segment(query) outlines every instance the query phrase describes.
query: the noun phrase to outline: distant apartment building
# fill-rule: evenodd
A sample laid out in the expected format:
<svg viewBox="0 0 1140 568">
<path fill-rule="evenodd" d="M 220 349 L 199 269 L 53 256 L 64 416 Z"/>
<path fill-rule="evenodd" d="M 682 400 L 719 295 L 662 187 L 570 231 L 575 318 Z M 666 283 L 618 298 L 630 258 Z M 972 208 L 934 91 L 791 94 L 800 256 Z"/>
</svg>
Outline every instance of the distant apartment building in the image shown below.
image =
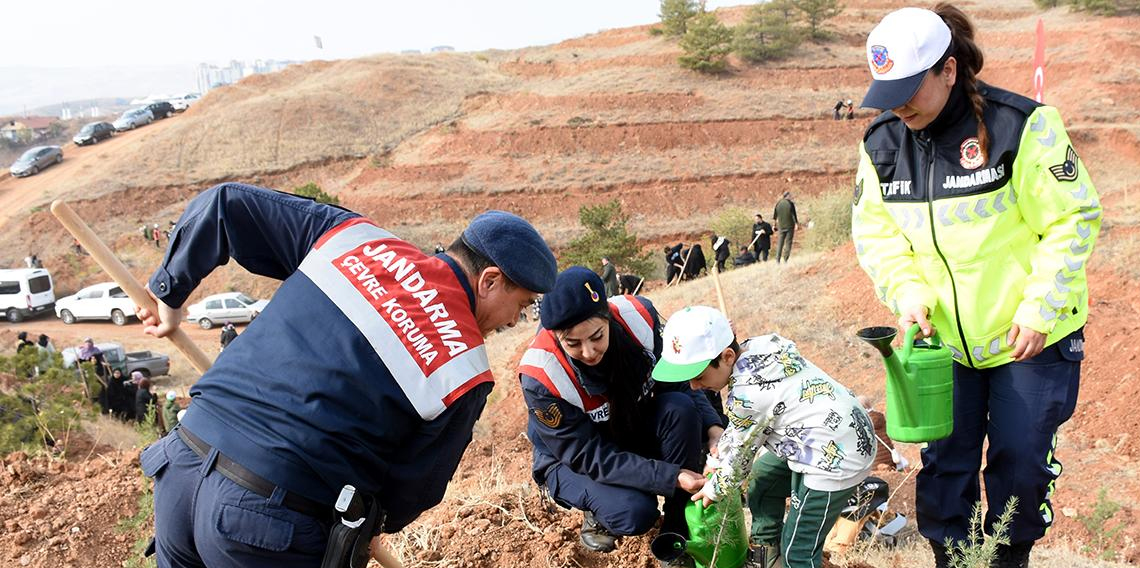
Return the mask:
<svg viewBox="0 0 1140 568">
<path fill-rule="evenodd" d="M 430 51 L 433 53 L 444 52 L 454 52 L 455 48 L 451 46 L 443 45 L 439 46 L 431 47 Z"/>
<path fill-rule="evenodd" d="M 217 66 L 205 63 L 199 64 L 197 82 L 199 92 L 204 93 L 213 88 L 231 84 L 251 75 L 276 72 L 290 65 L 300 63 L 299 61 L 264 60 L 258 59 L 251 62 L 232 60 L 227 66 Z"/>
</svg>

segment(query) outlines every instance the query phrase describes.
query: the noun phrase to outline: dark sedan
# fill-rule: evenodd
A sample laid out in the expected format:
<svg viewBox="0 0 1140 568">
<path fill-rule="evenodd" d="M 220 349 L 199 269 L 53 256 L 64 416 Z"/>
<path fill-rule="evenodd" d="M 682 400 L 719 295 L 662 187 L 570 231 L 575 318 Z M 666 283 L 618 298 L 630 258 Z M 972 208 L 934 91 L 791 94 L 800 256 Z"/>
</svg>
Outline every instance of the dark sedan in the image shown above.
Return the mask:
<svg viewBox="0 0 1140 568">
<path fill-rule="evenodd" d="M 14 162 L 10 168 L 10 173 L 16 177 L 22 177 L 34 175 L 43 169 L 51 165 L 61 162 L 63 159 L 63 154 L 60 146 L 37 146 L 28 150 L 18 159 Z"/>
<path fill-rule="evenodd" d="M 146 108 L 151 111 L 152 115 L 156 120 L 166 118 L 174 114 L 176 111 L 174 107 L 171 103 L 164 101 L 150 103 Z"/>
<path fill-rule="evenodd" d="M 88 144 L 94 144 L 102 140 L 107 139 L 112 137 L 115 131 L 114 127 L 111 123 L 105 122 L 94 122 L 84 125 L 80 132 L 73 137 L 73 141 L 80 146 Z"/>
</svg>

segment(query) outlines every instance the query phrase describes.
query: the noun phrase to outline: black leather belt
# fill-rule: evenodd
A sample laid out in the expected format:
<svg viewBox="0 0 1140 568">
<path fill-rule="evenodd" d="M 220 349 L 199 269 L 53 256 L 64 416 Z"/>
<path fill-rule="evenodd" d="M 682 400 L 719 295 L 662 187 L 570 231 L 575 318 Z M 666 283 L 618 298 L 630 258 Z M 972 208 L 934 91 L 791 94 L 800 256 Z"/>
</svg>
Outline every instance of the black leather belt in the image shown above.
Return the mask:
<svg viewBox="0 0 1140 568">
<path fill-rule="evenodd" d="M 275 484 L 257 475 L 219 452 L 213 469 L 240 486 L 254 493 L 266 498 L 270 498 L 276 488 Z M 298 494 L 286 491 L 282 505 L 291 510 L 322 520 L 332 519 L 332 506 L 326 506 Z M 189 431 L 185 427 L 179 426 L 176 430 L 183 441 L 200 457 L 204 459 L 208 456 L 212 447 Z"/>
</svg>

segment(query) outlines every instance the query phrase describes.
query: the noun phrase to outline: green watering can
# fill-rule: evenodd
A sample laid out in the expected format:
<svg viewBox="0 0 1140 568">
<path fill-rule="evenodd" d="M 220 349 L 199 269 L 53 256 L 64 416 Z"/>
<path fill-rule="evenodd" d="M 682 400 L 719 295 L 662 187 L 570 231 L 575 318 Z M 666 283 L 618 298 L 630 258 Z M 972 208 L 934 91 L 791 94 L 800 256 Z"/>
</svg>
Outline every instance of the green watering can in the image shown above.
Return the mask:
<svg viewBox="0 0 1140 568">
<path fill-rule="evenodd" d="M 891 343 L 897 333 L 895 328 L 882 326 L 864 328 L 857 333 L 858 337 L 874 346 L 884 358 L 887 371 L 886 395 L 887 401 L 887 434 L 896 441 L 913 443 L 934 441 L 948 437 L 953 429 L 953 359 L 949 350 L 938 338 L 937 333 L 925 342 L 915 343 L 915 336 L 920 328 L 916 323 L 907 330 L 900 355 L 892 350 Z"/>
<path fill-rule="evenodd" d="M 688 540 L 676 533 L 662 533 L 651 542 L 651 551 L 658 560 L 669 563 L 687 553 L 693 558 L 698 568 L 741 568 L 747 559 L 749 539 L 739 495 L 733 492 L 707 508 L 700 502 L 691 502 L 686 505 L 685 516 L 690 535 Z M 713 564 L 714 550 L 716 559 Z"/>
</svg>

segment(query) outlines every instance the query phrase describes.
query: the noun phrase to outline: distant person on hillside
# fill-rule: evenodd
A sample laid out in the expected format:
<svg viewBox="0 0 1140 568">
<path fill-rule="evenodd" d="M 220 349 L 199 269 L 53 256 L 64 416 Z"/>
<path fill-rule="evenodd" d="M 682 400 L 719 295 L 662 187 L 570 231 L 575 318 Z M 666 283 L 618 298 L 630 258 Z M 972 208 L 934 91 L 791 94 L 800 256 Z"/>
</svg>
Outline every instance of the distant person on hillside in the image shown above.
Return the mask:
<svg viewBox="0 0 1140 568">
<path fill-rule="evenodd" d="M 854 108 L 853 101 L 849 98 L 846 102 L 846 114 L 845 118 L 848 120 L 854 120 Z"/>
<path fill-rule="evenodd" d="M 50 340 L 49 336 L 45 334 L 40 334 L 38 337 L 37 344 L 38 348 L 45 352 L 49 354 L 54 354 L 56 350 L 53 344 Z"/>
<path fill-rule="evenodd" d="M 156 247 L 161 248 L 161 239 L 162 235 L 157 223 L 152 225 L 151 233 L 151 237 Z"/>
<path fill-rule="evenodd" d="M 107 398 L 110 414 L 119 420 L 133 419 L 134 415 L 134 390 L 128 390 L 127 384 L 130 380 L 123 373 L 121 369 L 115 368 L 112 372 L 108 380 L 107 387 Z"/>
<path fill-rule="evenodd" d="M 238 335 L 233 323 L 226 323 L 223 327 L 220 334 L 220 352 L 225 350 Z"/>
<path fill-rule="evenodd" d="M 707 271 L 707 260 L 703 253 L 702 245 L 694 243 L 685 255 L 685 259 L 683 273 L 683 277 L 690 280 L 699 277 L 702 271 Z"/>
<path fill-rule="evenodd" d="M 755 263 L 757 261 L 756 257 L 752 254 L 746 246 L 740 246 L 739 253 L 733 260 L 733 265 L 738 267 L 745 266 Z"/>
<path fill-rule="evenodd" d="M 841 112 L 845 105 L 843 100 L 841 99 L 836 102 L 834 109 L 834 120 L 841 120 L 842 116 L 841 117 Z"/>
<path fill-rule="evenodd" d="M 633 274 L 622 274 L 618 276 L 619 284 L 619 294 L 637 294 L 640 290 L 643 284 L 643 278 Z"/>
<path fill-rule="evenodd" d="M 771 237 L 774 233 L 772 226 L 763 217 L 761 213 L 756 213 L 754 222 L 752 227 L 753 233 L 753 238 L 752 245 L 756 260 L 766 262 L 768 259 L 771 246 Z"/>
<path fill-rule="evenodd" d="M 616 269 L 608 257 L 601 257 L 602 268 L 601 277 L 604 284 L 607 297 L 611 297 L 617 294 L 619 285 Z"/>
<path fill-rule="evenodd" d="M 922 454 L 923 466 L 916 477 L 916 509 L 919 532 L 930 541 L 938 568 L 953 563 L 944 543 L 969 544 L 974 507 L 982 500 L 981 486 L 984 479 L 987 529 L 995 522 L 1012 496 L 1018 499 L 1005 544 L 998 545 L 994 568 L 1022 568 L 1028 564 L 1031 549 L 1057 517 L 1051 499 L 1062 469 L 1058 456 L 1058 430 L 1075 412 L 1085 349 L 1083 329 L 1089 316 L 1089 289 L 1086 268 L 1101 226 L 1102 207 L 1085 163 L 1080 159 L 1056 109 L 977 80 L 984 61 L 968 16 L 951 4 L 937 4 L 934 9 L 905 8 L 888 13 L 869 35 L 865 46 L 872 82 L 861 106 L 885 111 L 870 124 L 860 143 L 851 232 L 860 264 L 871 278 L 880 300 L 897 314 L 903 331 L 918 325 L 924 338 L 936 333 L 954 356 L 953 430 L 948 438 L 930 442 Z"/>
<path fill-rule="evenodd" d="M 726 263 L 731 254 L 731 243 L 725 236 L 713 235 L 710 240 L 711 240 L 716 266 L 717 272 L 724 272 Z"/>
<path fill-rule="evenodd" d="M 776 222 L 776 229 L 779 234 L 775 259 L 777 263 L 789 260 L 795 232 L 798 226 L 798 219 L 794 202 L 792 201 L 790 192 L 785 192 L 774 208 L 773 218 Z"/>
<path fill-rule="evenodd" d="M 135 416 L 136 420 L 140 423 L 145 423 L 150 413 L 155 409 L 157 400 L 155 396 L 150 390 L 152 384 L 149 378 L 144 377 L 138 381 L 134 404 Z M 152 419 L 156 421 L 162 419 L 156 415 Z"/>
<path fill-rule="evenodd" d="M 21 331 L 17 334 L 18 344 L 16 349 L 17 353 L 21 353 L 27 349 L 34 349 L 36 344 L 28 339 L 28 333 L 25 331 Z"/>
<path fill-rule="evenodd" d="M 170 432 L 179 423 L 178 414 L 181 409 L 177 402 L 177 393 L 171 390 L 166 393 L 162 413 L 163 425 L 166 432 Z"/>
<path fill-rule="evenodd" d="M 683 260 L 681 253 L 683 246 L 682 242 L 672 246 L 664 246 L 665 264 L 665 270 L 666 284 L 671 283 L 677 278 L 681 271 Z"/>
</svg>

